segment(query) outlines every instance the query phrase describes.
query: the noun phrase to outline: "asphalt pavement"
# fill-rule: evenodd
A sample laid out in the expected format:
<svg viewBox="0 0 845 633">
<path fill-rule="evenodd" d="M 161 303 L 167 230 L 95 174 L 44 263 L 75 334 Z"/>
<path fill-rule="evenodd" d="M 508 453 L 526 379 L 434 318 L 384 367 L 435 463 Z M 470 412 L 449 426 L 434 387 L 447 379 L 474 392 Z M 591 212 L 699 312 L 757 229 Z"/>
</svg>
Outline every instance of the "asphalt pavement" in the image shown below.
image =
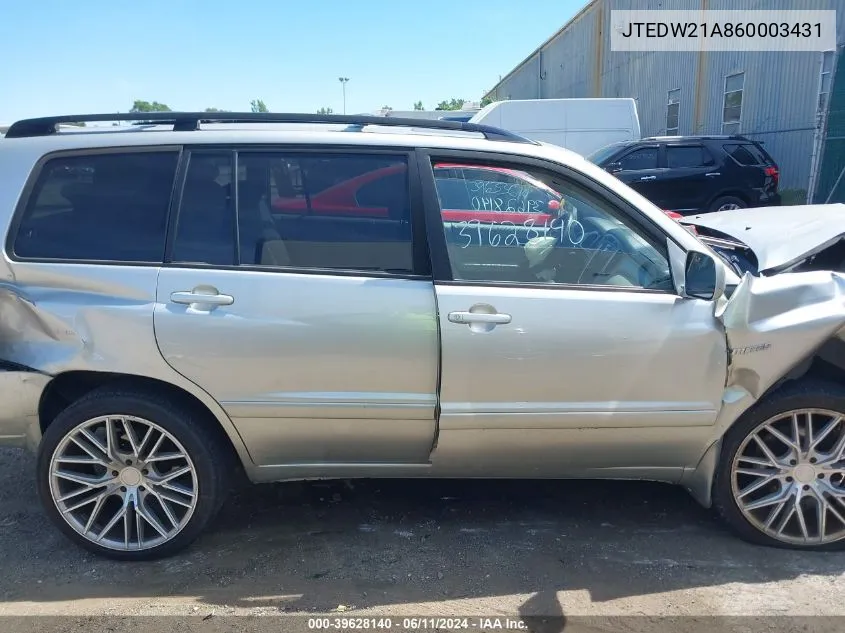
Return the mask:
<svg viewBox="0 0 845 633">
<path fill-rule="evenodd" d="M 151 563 L 131 564 L 102 560 L 70 544 L 44 517 L 35 493 L 33 457 L 20 451 L 1 449 L 0 460 L 0 616 L 64 615 L 73 616 L 196 615 L 209 621 L 235 615 L 332 614 L 410 616 L 509 616 L 552 623 L 552 631 L 585 617 L 597 618 L 594 630 L 653 630 L 635 624 L 667 617 L 748 616 L 794 616 L 845 615 L 845 553 L 803 553 L 749 545 L 737 539 L 711 512 L 700 507 L 681 488 L 649 482 L 507 481 L 400 481 L 304 482 L 249 487 L 231 498 L 208 533 L 181 555 Z M 86 631 L 110 630 L 89 622 Z M 830 630 L 845 630 L 845 618 Z M 614 621 L 620 628 L 603 626 Z"/>
</svg>

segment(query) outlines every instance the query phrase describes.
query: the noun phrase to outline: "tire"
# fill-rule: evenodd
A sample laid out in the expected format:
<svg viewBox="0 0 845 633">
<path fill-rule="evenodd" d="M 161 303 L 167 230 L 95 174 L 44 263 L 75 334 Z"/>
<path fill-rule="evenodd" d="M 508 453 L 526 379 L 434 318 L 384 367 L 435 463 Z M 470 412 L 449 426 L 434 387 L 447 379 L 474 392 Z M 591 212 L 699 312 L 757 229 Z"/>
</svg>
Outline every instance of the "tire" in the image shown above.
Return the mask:
<svg viewBox="0 0 845 633">
<path fill-rule="evenodd" d="M 712 212 L 723 210 L 747 208 L 747 204 L 740 198 L 733 196 L 721 196 L 712 202 L 709 209 Z"/>
<path fill-rule="evenodd" d="M 150 390 L 103 388 L 90 393 L 63 410 L 47 428 L 39 448 L 36 469 L 38 492 L 46 513 L 63 534 L 81 547 L 106 558 L 131 561 L 153 560 L 175 554 L 193 542 L 213 519 L 224 502 L 234 462 L 226 446 L 211 429 L 202 413 L 172 397 Z M 108 526 L 108 520 L 122 512 L 127 515 L 95 542 L 97 533 Z M 83 524 L 87 513 L 93 514 L 100 509 L 90 528 Z M 133 466 L 120 466 L 108 453 L 129 458 L 120 462 Z M 163 483 L 160 480 L 186 468 L 187 472 Z M 108 424 L 112 430 L 112 442 L 105 439 Z M 83 507 L 73 511 L 78 498 Z M 67 471 L 76 479 L 66 480 Z M 116 451 L 103 450 L 115 445 Z M 59 469 L 63 477 L 53 475 Z M 124 530 L 121 543 L 119 530 Z M 61 464 L 53 461 L 61 456 Z M 126 431 L 128 421 L 131 437 Z"/>
<path fill-rule="evenodd" d="M 800 456 L 793 470 L 784 471 L 784 476 L 748 493 L 745 497 L 750 505 L 769 495 L 764 501 L 768 505 L 745 513 L 736 498 L 737 490 L 747 491 L 764 478 L 759 475 L 734 475 L 734 466 L 738 451 L 743 456 L 752 456 L 747 451 L 759 451 L 759 445 L 751 436 L 769 422 L 784 435 L 794 439 L 794 434 L 789 432 L 793 422 L 789 412 L 813 409 L 813 436 L 816 440 L 837 415 L 845 415 L 845 388 L 836 384 L 812 380 L 800 380 L 782 387 L 751 408 L 728 430 L 723 439 L 720 460 L 716 470 L 713 489 L 714 507 L 738 536 L 751 543 L 789 549 L 828 551 L 845 549 L 845 522 L 834 517 L 830 510 L 825 511 L 825 531 L 831 535 L 827 543 L 819 539 L 817 513 L 822 506 L 816 505 L 818 489 L 841 518 L 845 518 L 845 496 L 840 503 L 826 495 L 824 486 L 829 483 L 845 495 L 845 482 L 841 475 L 822 475 L 824 460 L 821 455 L 830 449 L 830 454 L 845 451 L 845 421 L 838 422 L 818 446 L 815 454 L 819 456 L 811 469 L 806 469 L 799 474 L 797 470 L 809 458 Z M 788 485 L 793 492 L 800 488 L 805 518 L 803 524 L 794 513 L 786 524 L 781 538 L 769 532 L 777 529 L 794 504 L 792 495 L 778 515 L 771 516 L 781 504 L 772 502 L 776 495 L 784 495 Z M 776 446 L 787 446 L 766 430 L 761 436 L 775 457 L 782 459 Z M 802 447 L 809 446 L 806 431 L 801 435 L 800 430 L 806 423 L 805 413 L 799 413 L 797 420 Z M 743 461 L 741 469 L 754 468 L 753 464 Z M 771 518 L 772 524 L 768 533 L 764 527 Z M 787 419 L 780 421 L 775 418 L 785 414 Z M 798 542 L 805 534 L 809 537 L 805 542 Z M 761 461 L 770 461 L 764 455 Z M 824 411 L 832 413 L 829 417 Z"/>
</svg>

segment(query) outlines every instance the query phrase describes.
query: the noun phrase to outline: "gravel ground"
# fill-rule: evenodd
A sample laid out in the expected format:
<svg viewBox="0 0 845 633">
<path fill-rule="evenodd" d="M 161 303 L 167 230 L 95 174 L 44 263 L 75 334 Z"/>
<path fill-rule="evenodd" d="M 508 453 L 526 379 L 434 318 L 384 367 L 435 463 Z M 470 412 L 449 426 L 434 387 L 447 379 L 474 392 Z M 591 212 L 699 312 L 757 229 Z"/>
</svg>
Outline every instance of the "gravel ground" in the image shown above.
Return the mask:
<svg viewBox="0 0 845 633">
<path fill-rule="evenodd" d="M 751 546 L 738 540 L 678 487 L 639 482 L 464 481 L 391 481 L 315 482 L 252 487 L 232 497 L 211 530 L 182 555 L 153 563 L 124 564 L 98 559 L 69 544 L 46 520 L 36 499 L 31 456 L 3 448 L 0 459 L 0 615 L 178 615 L 215 616 L 342 612 L 346 615 L 507 616 L 548 616 L 561 623 L 574 616 L 828 615 L 845 615 L 845 553 L 801 553 Z M 625 630 L 638 630 L 631 618 L 622 618 Z M 91 620 L 84 631 L 117 630 L 98 628 Z"/>
</svg>

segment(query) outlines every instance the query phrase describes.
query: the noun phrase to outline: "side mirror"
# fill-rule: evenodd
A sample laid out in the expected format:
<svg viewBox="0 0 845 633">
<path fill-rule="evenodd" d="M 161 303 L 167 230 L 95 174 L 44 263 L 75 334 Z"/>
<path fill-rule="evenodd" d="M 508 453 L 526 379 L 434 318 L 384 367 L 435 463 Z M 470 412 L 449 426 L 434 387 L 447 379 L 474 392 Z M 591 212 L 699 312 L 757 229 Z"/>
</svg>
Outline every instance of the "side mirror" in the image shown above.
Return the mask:
<svg viewBox="0 0 845 633">
<path fill-rule="evenodd" d="M 621 163 L 617 162 L 613 162 L 605 166 L 605 170 L 610 173 L 614 173 L 622 171 L 622 167 Z"/>
<path fill-rule="evenodd" d="M 725 271 L 722 265 L 709 255 L 699 251 L 688 251 L 686 257 L 684 272 L 684 292 L 685 296 L 707 300 L 715 300 L 721 297 L 725 289 Z"/>
</svg>

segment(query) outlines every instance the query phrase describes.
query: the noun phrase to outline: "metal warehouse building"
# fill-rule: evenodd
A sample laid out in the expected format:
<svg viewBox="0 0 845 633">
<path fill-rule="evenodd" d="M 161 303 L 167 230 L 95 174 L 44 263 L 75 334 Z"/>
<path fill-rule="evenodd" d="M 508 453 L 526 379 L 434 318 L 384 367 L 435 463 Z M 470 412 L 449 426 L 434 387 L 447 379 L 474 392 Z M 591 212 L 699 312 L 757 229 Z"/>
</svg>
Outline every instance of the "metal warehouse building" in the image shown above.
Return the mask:
<svg viewBox="0 0 845 633">
<path fill-rule="evenodd" d="M 507 75 L 485 96 L 493 100 L 514 99 L 604 97 L 628 97 L 636 99 L 643 135 L 741 134 L 762 142 L 779 165 L 784 203 L 837 201 L 845 201 L 845 71 L 835 76 L 845 41 L 845 0 L 643 0 L 594 0 Z M 613 52 L 610 46 L 611 10 L 680 10 L 764 10 L 768 9 L 837 10 L 837 49 L 825 52 L 745 52 Z"/>
</svg>

